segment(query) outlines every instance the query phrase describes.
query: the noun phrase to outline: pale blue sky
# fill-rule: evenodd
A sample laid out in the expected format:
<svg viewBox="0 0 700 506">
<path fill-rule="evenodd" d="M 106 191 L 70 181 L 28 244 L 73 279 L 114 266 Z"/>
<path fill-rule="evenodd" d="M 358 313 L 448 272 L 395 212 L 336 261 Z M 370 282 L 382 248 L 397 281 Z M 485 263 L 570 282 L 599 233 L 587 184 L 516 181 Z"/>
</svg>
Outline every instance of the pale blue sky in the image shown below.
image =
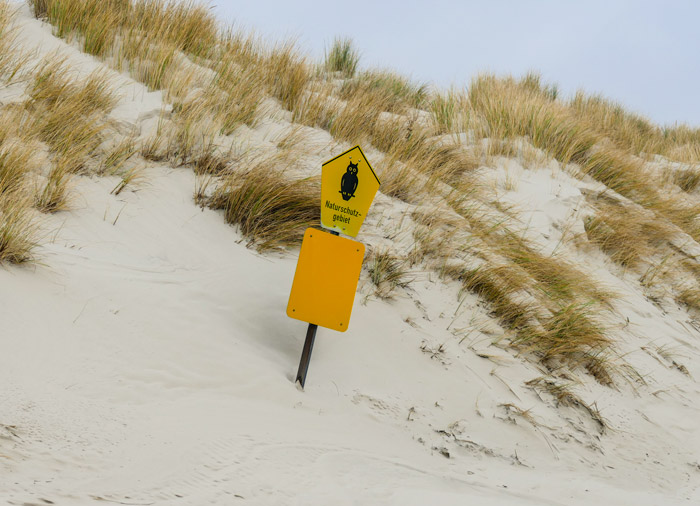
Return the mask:
<svg viewBox="0 0 700 506">
<path fill-rule="evenodd" d="M 337 35 L 352 37 L 361 53 L 361 68 L 384 67 L 392 68 L 419 81 L 431 82 L 441 87 L 468 85 L 471 77 L 482 71 L 520 75 L 531 69 L 539 70 L 547 81 L 557 83 L 566 97 L 580 88 L 605 95 L 663 125 L 681 122 L 700 127 L 700 3 L 692 0 L 644 1 L 623 0 L 539 1 L 359 0 L 352 2 L 297 0 L 212 0 L 211 4 L 221 19 L 249 28 L 268 38 L 296 37 L 301 48 L 314 58 L 321 59 L 325 48 Z"/>
</svg>

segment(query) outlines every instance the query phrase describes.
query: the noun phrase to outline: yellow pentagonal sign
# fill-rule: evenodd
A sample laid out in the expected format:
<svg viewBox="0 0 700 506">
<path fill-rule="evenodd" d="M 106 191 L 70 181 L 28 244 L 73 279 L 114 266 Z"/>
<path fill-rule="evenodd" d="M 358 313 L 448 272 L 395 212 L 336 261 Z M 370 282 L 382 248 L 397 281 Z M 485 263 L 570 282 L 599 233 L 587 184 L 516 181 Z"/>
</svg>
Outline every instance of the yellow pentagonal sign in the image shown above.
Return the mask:
<svg viewBox="0 0 700 506">
<path fill-rule="evenodd" d="M 356 237 L 379 187 L 380 182 L 364 154 L 358 145 L 335 157 L 322 165 L 321 223 L 324 228 L 334 230 L 349 236 Z"/>
</svg>

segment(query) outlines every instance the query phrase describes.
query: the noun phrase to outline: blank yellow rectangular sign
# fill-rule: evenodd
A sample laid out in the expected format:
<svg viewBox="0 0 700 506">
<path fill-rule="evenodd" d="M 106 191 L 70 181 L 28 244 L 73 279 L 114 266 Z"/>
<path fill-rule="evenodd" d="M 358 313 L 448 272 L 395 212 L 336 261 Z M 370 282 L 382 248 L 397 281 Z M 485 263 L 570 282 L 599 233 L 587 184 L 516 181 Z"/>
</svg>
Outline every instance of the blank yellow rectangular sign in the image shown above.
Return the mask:
<svg viewBox="0 0 700 506">
<path fill-rule="evenodd" d="M 351 314 L 365 251 L 364 244 L 319 230 L 309 228 L 305 232 L 286 313 L 289 317 L 327 328 L 343 332 L 347 330 Z"/>
</svg>

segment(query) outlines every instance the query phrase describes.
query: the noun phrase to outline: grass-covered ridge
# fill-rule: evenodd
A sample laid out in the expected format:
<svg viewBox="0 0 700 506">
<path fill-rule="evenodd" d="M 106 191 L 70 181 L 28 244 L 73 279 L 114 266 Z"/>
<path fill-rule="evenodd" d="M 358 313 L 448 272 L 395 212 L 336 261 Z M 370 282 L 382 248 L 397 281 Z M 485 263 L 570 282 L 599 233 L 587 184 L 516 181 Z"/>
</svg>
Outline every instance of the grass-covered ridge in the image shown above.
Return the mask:
<svg viewBox="0 0 700 506">
<path fill-rule="evenodd" d="M 14 24 L 15 8 L 8 1 L 2 1 L 0 8 L 0 85 L 6 87 L 24 88 L 24 93 L 17 99 L 10 100 L 0 106 L 0 261 L 22 263 L 33 259 L 33 251 L 41 235 L 38 212 L 49 213 L 65 209 L 70 205 L 70 180 L 77 174 L 93 172 L 99 151 L 111 127 L 108 115 L 117 102 L 117 94 L 107 76 L 101 72 L 79 77 L 58 54 L 51 54 L 39 61 L 33 61 L 33 54 L 24 51 L 17 41 L 17 30 Z"/>
<path fill-rule="evenodd" d="M 554 374 L 562 370 L 585 370 L 606 385 L 615 383 L 615 344 L 608 323 L 616 295 L 600 284 L 586 266 L 529 238 L 517 212 L 508 208 L 484 182 L 483 175 L 496 168 L 499 158 L 515 159 L 524 166 L 540 167 L 552 159 L 564 172 L 599 188 L 586 194 L 587 215 L 581 218 L 581 234 L 561 235 L 570 251 L 601 251 L 622 268 L 637 273 L 644 290 L 659 284 L 670 287 L 670 296 L 688 306 L 700 307 L 700 281 L 696 260 L 678 252 L 678 243 L 696 243 L 700 237 L 698 185 L 700 178 L 700 130 L 685 126 L 661 127 L 601 97 L 579 93 L 568 99 L 534 73 L 520 78 L 480 75 L 465 89 L 435 90 L 388 70 L 360 68 L 360 55 L 348 39 L 336 39 L 321 62 L 310 61 L 292 42 L 268 43 L 248 33 L 220 26 L 204 4 L 157 0 L 32 0 L 33 14 L 53 24 L 54 32 L 154 90 L 162 90 L 170 107 L 163 115 L 157 132 L 147 138 L 126 138 L 108 151 L 98 149 L 108 124 L 102 120 L 113 104 L 113 93 L 101 75 L 73 83 L 62 66 L 45 64 L 38 69 L 23 113 L 46 118 L 32 130 L 32 139 L 47 146 L 54 165 L 36 205 L 43 210 L 61 210 L 70 176 L 99 166 L 103 172 L 118 170 L 129 157 L 192 167 L 206 181 L 196 190 L 199 202 L 217 209 L 261 250 L 295 245 L 305 227 L 318 221 L 318 181 L 294 175 L 304 127 L 323 129 L 338 143 L 360 143 L 372 149 L 383 181 L 382 192 L 410 207 L 404 224 L 413 236 L 411 248 L 377 249 L 367 268 L 381 298 L 410 286 L 411 266 L 459 281 L 465 291 L 477 295 L 508 332 L 509 344 L 540 360 Z M 289 134 L 272 153 L 234 154 L 229 148 L 239 128 L 255 128 L 269 117 L 270 100 L 293 119 Z M 51 118 L 70 118 L 71 124 Z"/>
</svg>

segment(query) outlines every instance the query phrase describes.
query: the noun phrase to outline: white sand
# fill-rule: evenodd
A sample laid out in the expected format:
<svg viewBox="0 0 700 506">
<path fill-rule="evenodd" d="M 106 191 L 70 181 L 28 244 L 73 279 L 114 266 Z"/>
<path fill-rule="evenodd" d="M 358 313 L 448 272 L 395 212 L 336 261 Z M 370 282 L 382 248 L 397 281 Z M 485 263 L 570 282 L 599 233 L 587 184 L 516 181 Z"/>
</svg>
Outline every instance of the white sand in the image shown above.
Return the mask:
<svg viewBox="0 0 700 506">
<path fill-rule="evenodd" d="M 348 333 L 320 329 L 304 393 L 293 384 L 306 326 L 284 314 L 296 262 L 295 256 L 257 255 L 219 213 L 197 208 L 192 199 L 196 179 L 189 169 L 153 166 L 146 169 L 148 183 L 138 191 L 110 196 L 117 178 L 76 178 L 73 209 L 46 218 L 40 265 L 0 269 L 1 344 L 0 365 L 0 499 L 10 504 L 116 504 L 403 505 L 525 504 L 540 505 L 639 505 L 700 504 L 700 386 L 700 334 L 684 309 L 656 306 L 644 297 L 637 281 L 597 252 L 585 254 L 567 245 L 566 254 L 623 295 L 610 319 L 624 359 L 645 377 L 646 386 L 619 381 L 618 389 L 605 388 L 589 378 L 572 388 L 588 404 L 595 404 L 611 428 L 603 432 L 583 408 L 560 407 L 544 393 L 541 398 L 523 383 L 544 374 L 537 365 L 491 344 L 500 330 L 470 294 L 460 303 L 458 285 L 440 283 L 435 274 L 417 272 L 413 288 L 391 303 L 377 300 L 363 279 Z M 531 238 L 551 249 L 559 242 L 561 223 L 586 211 L 579 189 L 594 185 L 571 178 L 555 165 L 535 171 L 512 166 L 493 176 L 502 181 L 506 170 L 518 172 L 516 187 L 502 196 L 520 207 Z M 50 28 L 30 18 L 25 6 L 22 15 L 22 42 L 44 54 L 58 48 L 86 72 L 102 64 L 50 35 Z M 407 205 L 379 195 L 359 239 L 371 244 L 385 243 Z M 126 91 L 114 117 L 132 124 L 161 108 L 160 96 L 117 74 Z M 686 376 L 654 350 L 666 345 L 691 374 Z M 316 168 L 333 149 L 332 145 L 315 151 Z M 534 424 L 513 412 L 508 403 L 529 411 Z M 272 130 L 265 123 L 252 138 L 265 138 Z M 314 143 L 328 145 L 327 134 L 320 133 Z M 420 347 L 437 350 L 442 343 L 445 350 L 432 356 Z"/>
</svg>

